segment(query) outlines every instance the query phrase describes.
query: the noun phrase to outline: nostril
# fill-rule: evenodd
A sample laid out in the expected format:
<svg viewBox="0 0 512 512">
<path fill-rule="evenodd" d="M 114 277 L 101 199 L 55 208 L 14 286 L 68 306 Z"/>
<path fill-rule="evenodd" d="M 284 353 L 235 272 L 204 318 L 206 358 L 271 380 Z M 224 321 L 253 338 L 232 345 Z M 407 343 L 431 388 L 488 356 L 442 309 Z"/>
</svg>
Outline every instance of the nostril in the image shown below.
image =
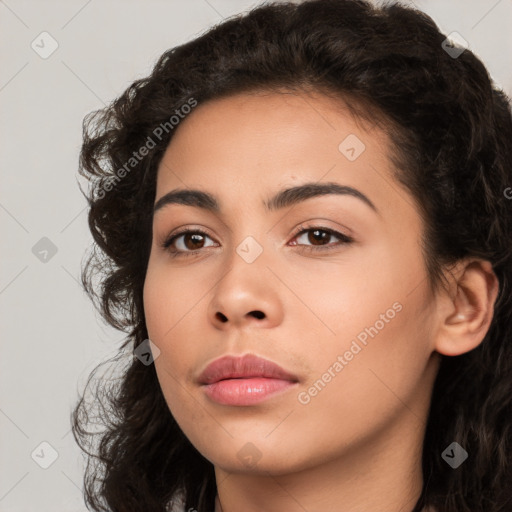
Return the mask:
<svg viewBox="0 0 512 512">
<path fill-rule="evenodd" d="M 217 312 L 216 314 L 217 320 L 218 318 L 221 322 L 225 322 L 227 321 L 227 317 L 221 313 L 219 312 Z"/>
<path fill-rule="evenodd" d="M 249 314 L 251 314 L 257 318 L 260 319 L 264 318 L 264 313 L 260 311 L 254 311 Z"/>
</svg>

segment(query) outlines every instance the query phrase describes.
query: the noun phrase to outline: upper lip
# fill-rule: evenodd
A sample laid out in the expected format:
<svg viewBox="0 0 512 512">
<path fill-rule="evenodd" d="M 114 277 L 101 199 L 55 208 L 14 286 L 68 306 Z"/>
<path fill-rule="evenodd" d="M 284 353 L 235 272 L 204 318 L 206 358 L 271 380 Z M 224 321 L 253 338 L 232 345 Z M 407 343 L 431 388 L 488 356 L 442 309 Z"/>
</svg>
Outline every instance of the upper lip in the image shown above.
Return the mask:
<svg viewBox="0 0 512 512">
<path fill-rule="evenodd" d="M 198 378 L 199 384 L 209 384 L 217 382 L 224 379 L 237 378 L 265 377 L 298 382 L 298 378 L 294 375 L 286 371 L 282 367 L 271 361 L 252 354 L 247 354 L 243 356 L 233 356 L 229 355 L 218 358 L 208 365 L 202 372 Z"/>
</svg>

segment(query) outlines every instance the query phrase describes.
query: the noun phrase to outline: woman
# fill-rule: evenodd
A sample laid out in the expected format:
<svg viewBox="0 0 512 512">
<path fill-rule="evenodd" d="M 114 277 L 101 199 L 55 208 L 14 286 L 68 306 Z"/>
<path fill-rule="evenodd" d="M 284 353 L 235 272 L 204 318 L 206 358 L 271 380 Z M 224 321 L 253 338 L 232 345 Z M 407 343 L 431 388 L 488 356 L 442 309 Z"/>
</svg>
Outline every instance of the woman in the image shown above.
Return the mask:
<svg viewBox="0 0 512 512">
<path fill-rule="evenodd" d="M 300 3 L 271 3 L 221 23 L 193 41 L 164 53 L 148 78 L 136 81 L 110 106 L 86 118 L 80 172 L 89 179 L 90 228 L 98 247 L 83 270 L 83 282 L 108 322 L 128 334 L 119 354 L 131 356 L 119 380 L 102 379 L 96 391 L 98 402 L 81 399 L 73 414 L 75 439 L 90 456 L 85 482 L 87 503 L 93 510 L 140 511 L 188 510 L 202 512 L 264 511 L 495 512 L 512 510 L 511 440 L 512 384 L 511 302 L 512 206 L 506 192 L 512 184 L 512 119 L 509 100 L 490 78 L 483 64 L 468 50 L 451 43 L 426 14 L 397 4 L 379 7 L 357 0 L 313 0 Z M 98 414 L 105 429 L 95 434 L 86 429 Z"/>
</svg>

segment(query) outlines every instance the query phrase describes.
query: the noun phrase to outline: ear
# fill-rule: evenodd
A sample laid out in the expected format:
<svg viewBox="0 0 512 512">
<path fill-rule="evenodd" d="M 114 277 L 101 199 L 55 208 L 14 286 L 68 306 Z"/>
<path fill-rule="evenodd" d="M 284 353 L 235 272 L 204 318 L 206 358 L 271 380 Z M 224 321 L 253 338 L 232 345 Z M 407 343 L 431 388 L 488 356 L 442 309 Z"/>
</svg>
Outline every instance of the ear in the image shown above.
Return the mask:
<svg viewBox="0 0 512 512">
<path fill-rule="evenodd" d="M 438 325 L 435 340 L 435 350 L 443 355 L 452 356 L 459 355 L 470 351 L 478 346 L 484 338 L 490 326 L 494 313 L 494 306 L 499 287 L 499 282 L 493 271 L 491 263 L 487 261 L 471 259 L 473 260 L 460 260 L 449 273 L 448 279 L 449 283 L 448 289 L 440 291 L 437 300 Z"/>
</svg>

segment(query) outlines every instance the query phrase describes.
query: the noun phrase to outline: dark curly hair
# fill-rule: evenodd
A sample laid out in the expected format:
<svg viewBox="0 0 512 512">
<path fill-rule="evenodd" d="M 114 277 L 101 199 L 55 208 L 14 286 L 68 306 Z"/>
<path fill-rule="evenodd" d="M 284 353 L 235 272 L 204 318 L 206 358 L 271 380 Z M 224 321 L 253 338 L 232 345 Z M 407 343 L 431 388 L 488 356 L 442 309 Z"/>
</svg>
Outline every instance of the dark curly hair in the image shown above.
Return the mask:
<svg viewBox="0 0 512 512">
<path fill-rule="evenodd" d="M 242 92 L 263 91 L 319 91 L 334 98 L 348 99 L 354 113 L 381 125 L 391 138 L 396 177 L 412 194 L 426 227 L 422 247 L 432 290 L 443 284 L 441 269 L 469 256 L 490 261 L 500 284 L 491 326 L 480 346 L 460 356 L 443 356 L 433 391 L 423 449 L 423 490 L 413 512 L 430 505 L 440 512 L 508 512 L 512 511 L 512 206 L 507 190 L 512 186 L 512 117 L 509 97 L 492 81 L 482 62 L 467 48 L 457 56 L 447 51 L 446 37 L 427 14 L 398 3 L 376 6 L 364 0 L 311 0 L 302 2 L 269 2 L 223 21 L 191 41 L 164 52 L 148 77 L 135 81 L 108 106 L 85 116 L 79 173 L 88 179 L 89 226 L 95 242 L 82 271 L 82 284 L 107 323 L 127 334 L 114 361 L 129 356 L 118 378 L 98 378 L 90 401 L 83 392 L 72 413 L 73 436 L 88 458 L 84 491 L 87 507 L 95 511 L 165 511 L 173 499 L 182 494 L 186 509 L 209 512 L 213 511 L 216 487 L 213 465 L 194 448 L 171 415 L 159 385 L 154 365 L 143 365 L 132 353 L 148 337 L 143 308 L 143 288 L 152 239 L 152 209 L 155 196 L 157 167 L 175 131 L 172 116 L 181 117 L 197 104 Z M 468 450 L 471 460 L 454 471 L 442 460 L 441 453 L 454 439 Z M 100 364 L 91 374 L 85 387 L 89 390 Z"/>
</svg>

